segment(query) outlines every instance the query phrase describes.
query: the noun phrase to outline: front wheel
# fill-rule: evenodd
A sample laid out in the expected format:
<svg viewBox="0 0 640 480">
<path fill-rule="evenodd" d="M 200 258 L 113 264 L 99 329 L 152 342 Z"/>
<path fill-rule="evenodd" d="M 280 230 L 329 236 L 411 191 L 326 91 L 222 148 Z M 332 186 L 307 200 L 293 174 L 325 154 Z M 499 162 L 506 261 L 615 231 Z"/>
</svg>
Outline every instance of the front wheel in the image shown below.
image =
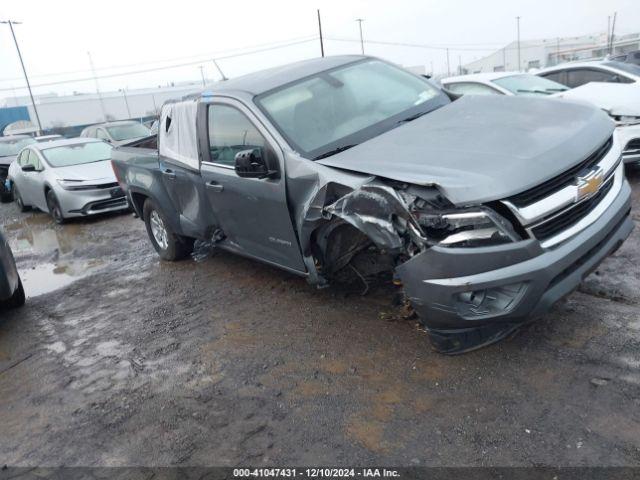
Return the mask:
<svg viewBox="0 0 640 480">
<path fill-rule="evenodd" d="M 56 223 L 61 224 L 65 223 L 65 219 L 60 206 L 59 202 L 56 197 L 53 191 L 49 190 L 46 195 L 47 204 L 50 213 Z"/>
<path fill-rule="evenodd" d="M 193 249 L 193 239 L 181 236 L 175 233 L 171 228 L 165 217 L 151 199 L 147 199 L 144 204 L 143 211 L 143 216 L 148 235 L 154 248 L 162 259 L 169 261 L 174 261 L 183 259 L 190 255 Z"/>
<path fill-rule="evenodd" d="M 23 285 L 20 279 L 19 282 L 18 287 L 11 298 L 5 302 L 4 307 L 11 309 L 20 307 L 25 304 L 25 293 Z"/>
</svg>

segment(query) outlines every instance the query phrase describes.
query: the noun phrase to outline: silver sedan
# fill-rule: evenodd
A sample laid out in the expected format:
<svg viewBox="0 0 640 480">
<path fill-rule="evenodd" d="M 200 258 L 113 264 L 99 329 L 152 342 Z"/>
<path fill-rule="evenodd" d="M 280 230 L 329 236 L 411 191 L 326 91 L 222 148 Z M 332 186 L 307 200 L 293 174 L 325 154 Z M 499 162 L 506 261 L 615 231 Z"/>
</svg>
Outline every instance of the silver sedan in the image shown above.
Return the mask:
<svg viewBox="0 0 640 480">
<path fill-rule="evenodd" d="M 111 146 L 101 140 L 85 138 L 60 140 L 30 145 L 21 152 L 9 168 L 9 177 L 15 200 L 23 212 L 32 206 L 51 214 L 57 223 L 62 223 L 68 218 L 85 216 L 119 210 L 128 209 L 128 204 L 124 193 L 118 184 L 110 162 Z"/>
</svg>

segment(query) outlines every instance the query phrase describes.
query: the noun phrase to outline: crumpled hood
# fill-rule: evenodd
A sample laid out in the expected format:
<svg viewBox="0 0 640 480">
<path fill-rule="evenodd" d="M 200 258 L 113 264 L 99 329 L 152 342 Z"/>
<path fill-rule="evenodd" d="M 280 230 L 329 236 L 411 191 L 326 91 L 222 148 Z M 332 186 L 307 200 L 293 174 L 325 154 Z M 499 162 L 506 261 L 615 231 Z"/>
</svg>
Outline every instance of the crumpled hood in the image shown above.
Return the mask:
<svg viewBox="0 0 640 480">
<path fill-rule="evenodd" d="M 570 90 L 554 94 L 555 97 L 567 99 L 586 101 L 600 108 L 609 112 L 613 115 L 640 116 L 640 85 L 635 83 L 629 84 L 603 83 L 593 82 Z"/>
<path fill-rule="evenodd" d="M 341 153 L 319 161 L 323 165 L 354 171 L 414 184 L 437 186 L 450 201 L 457 205 L 478 203 L 505 198 L 526 190 L 551 178 L 583 160 L 606 141 L 613 132 L 614 124 L 604 112 L 588 105 L 560 100 L 502 96 L 464 96 L 450 104 Z"/>
<path fill-rule="evenodd" d="M 8 166 L 18 157 L 15 155 L 13 156 L 6 156 L 0 157 L 0 165 L 4 166 Z"/>
<path fill-rule="evenodd" d="M 93 181 L 101 181 L 105 183 L 116 182 L 115 175 L 112 168 L 110 160 L 106 160 L 100 162 L 64 167 L 59 167 L 54 169 L 55 173 L 61 179 Z"/>
</svg>

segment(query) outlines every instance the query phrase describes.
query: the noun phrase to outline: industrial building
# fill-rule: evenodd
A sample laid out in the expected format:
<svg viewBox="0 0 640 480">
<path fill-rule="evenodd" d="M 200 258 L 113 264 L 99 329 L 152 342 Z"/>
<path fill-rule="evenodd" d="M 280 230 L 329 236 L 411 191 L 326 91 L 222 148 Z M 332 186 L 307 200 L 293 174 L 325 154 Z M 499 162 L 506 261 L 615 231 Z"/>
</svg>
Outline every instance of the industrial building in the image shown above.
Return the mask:
<svg viewBox="0 0 640 480">
<path fill-rule="evenodd" d="M 601 33 L 577 37 L 553 38 L 538 40 L 521 41 L 519 50 L 517 41 L 512 42 L 501 49 L 483 58 L 463 65 L 463 73 L 473 73 L 518 70 L 527 70 L 533 68 L 542 68 L 566 62 L 604 57 L 608 51 L 607 33 Z M 626 35 L 615 36 L 613 43 L 613 55 L 640 49 L 640 32 Z M 520 56 L 520 64 L 517 63 Z"/>
<path fill-rule="evenodd" d="M 62 97 L 54 93 L 34 96 L 43 131 L 70 135 L 77 134 L 85 126 L 106 121 L 129 119 L 139 119 L 143 121 L 157 116 L 160 108 L 165 101 L 182 97 L 202 90 L 202 84 L 192 83 L 172 86 L 101 93 L 79 93 Z M 37 130 L 36 118 L 29 96 L 7 98 L 0 100 L 0 133 L 31 133 Z"/>
</svg>

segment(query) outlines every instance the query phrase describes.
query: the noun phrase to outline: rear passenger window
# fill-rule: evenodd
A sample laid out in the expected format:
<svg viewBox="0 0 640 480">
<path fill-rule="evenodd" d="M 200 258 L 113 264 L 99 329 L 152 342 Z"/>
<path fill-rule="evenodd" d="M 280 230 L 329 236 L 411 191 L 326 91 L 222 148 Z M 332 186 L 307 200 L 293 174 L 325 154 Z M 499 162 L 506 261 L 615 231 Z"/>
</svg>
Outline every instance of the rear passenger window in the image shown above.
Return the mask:
<svg viewBox="0 0 640 480">
<path fill-rule="evenodd" d="M 208 111 L 208 122 L 211 162 L 232 166 L 235 164 L 235 156 L 239 151 L 255 148 L 267 148 L 267 143 L 265 139 L 249 119 L 241 112 L 235 108 L 224 105 L 211 105 Z"/>
<path fill-rule="evenodd" d="M 543 77 L 561 84 L 567 86 L 568 86 L 566 79 L 565 71 L 556 71 L 558 72 L 553 72 L 541 75 Z"/>
<path fill-rule="evenodd" d="M 609 72 L 593 69 L 577 69 L 567 71 L 567 85 L 572 88 L 575 88 L 591 82 L 617 82 L 617 76 Z"/>
</svg>

